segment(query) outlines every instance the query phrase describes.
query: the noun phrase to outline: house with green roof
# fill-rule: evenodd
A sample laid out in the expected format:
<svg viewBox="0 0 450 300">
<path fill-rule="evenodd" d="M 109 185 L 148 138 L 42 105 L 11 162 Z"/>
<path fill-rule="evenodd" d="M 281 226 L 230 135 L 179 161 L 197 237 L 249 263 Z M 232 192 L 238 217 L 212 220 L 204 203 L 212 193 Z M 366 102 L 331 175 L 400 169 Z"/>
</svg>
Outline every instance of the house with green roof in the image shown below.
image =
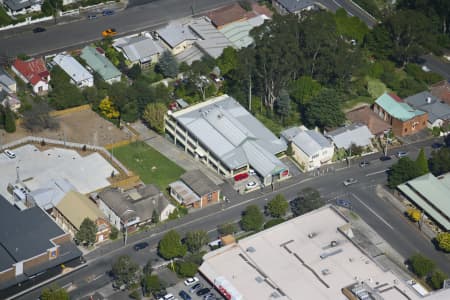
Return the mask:
<svg viewBox="0 0 450 300">
<path fill-rule="evenodd" d="M 376 114 L 382 119 L 391 125 L 394 135 L 399 136 L 405 136 L 414 134 L 427 127 L 428 113 L 414 108 L 412 107 L 401 98 L 393 93 L 383 93 L 375 102 L 373 109 Z"/>
<path fill-rule="evenodd" d="M 407 198 L 412 202 L 430 218 L 440 226 L 443 230 L 450 231 L 450 172 L 441 176 L 436 177 L 429 173 L 402 184 L 397 187 L 402 193 Z"/>
<path fill-rule="evenodd" d="M 85 60 L 88 65 L 93 71 L 97 72 L 104 81 L 110 84 L 121 81 L 121 73 L 105 56 L 102 49 L 98 49 L 91 46 L 87 46 L 82 49 L 81 56 L 82 59 Z"/>
</svg>

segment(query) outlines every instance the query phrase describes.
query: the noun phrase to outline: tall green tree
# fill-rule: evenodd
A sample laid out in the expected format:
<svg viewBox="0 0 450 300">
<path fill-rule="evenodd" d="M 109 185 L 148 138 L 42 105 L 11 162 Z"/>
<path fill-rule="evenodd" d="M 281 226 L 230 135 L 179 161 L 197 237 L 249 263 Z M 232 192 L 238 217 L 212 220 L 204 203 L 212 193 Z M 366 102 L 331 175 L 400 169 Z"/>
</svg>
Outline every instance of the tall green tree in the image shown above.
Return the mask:
<svg viewBox="0 0 450 300">
<path fill-rule="evenodd" d="M 291 100 L 289 94 L 286 89 L 282 89 L 276 103 L 276 107 L 278 115 L 280 116 L 283 124 L 285 124 L 285 121 L 288 116 L 290 112 L 290 104 Z"/>
<path fill-rule="evenodd" d="M 435 263 L 433 261 L 419 253 L 414 255 L 409 259 L 409 262 L 413 272 L 418 276 L 422 278 L 429 274 L 433 271 L 435 267 Z"/>
<path fill-rule="evenodd" d="M 417 166 L 419 174 L 422 175 L 429 173 L 429 171 L 428 162 L 423 148 L 422 147 L 417 157 L 415 162 Z"/>
<path fill-rule="evenodd" d="M 428 281 L 432 288 L 436 290 L 443 288 L 443 284 L 446 279 L 448 279 L 448 275 L 443 272 L 440 270 L 437 270 L 433 271 Z"/>
<path fill-rule="evenodd" d="M 147 274 L 143 278 L 141 283 L 144 291 L 144 294 L 148 296 L 151 294 L 158 292 L 162 289 L 162 285 L 160 280 L 158 276 L 157 275 L 153 275 Z"/>
<path fill-rule="evenodd" d="M 118 121 L 118 125 L 120 125 L 121 121 L 126 113 L 127 113 L 127 109 L 130 108 L 129 96 L 128 91 L 128 87 L 126 83 L 122 82 L 114 82 L 110 87 L 108 91 L 108 94 L 110 99 L 118 111 L 119 112 Z"/>
<path fill-rule="evenodd" d="M 247 206 L 244 212 L 241 220 L 241 224 L 242 228 L 246 231 L 257 231 L 261 229 L 264 223 L 264 217 L 261 211 L 258 206 L 254 205 L 251 205 Z"/>
<path fill-rule="evenodd" d="M 277 194 L 273 199 L 268 202 L 267 206 L 267 210 L 270 215 L 275 218 L 280 218 L 285 216 L 289 207 L 289 204 L 285 197 L 281 194 Z"/>
<path fill-rule="evenodd" d="M 218 232 L 223 235 L 227 235 L 236 233 L 238 230 L 238 229 L 235 223 L 226 223 L 218 226 Z"/>
<path fill-rule="evenodd" d="M 160 58 L 158 63 L 157 66 L 160 71 L 165 77 L 169 77 L 173 78 L 177 76 L 178 72 L 178 64 L 176 60 L 172 54 L 168 51 L 164 51 Z"/>
<path fill-rule="evenodd" d="M 189 232 L 186 234 L 185 243 L 187 247 L 188 250 L 192 253 L 197 253 L 201 248 L 207 244 L 209 239 L 207 234 L 206 231 L 202 230 L 197 230 L 199 231 L 193 231 Z"/>
<path fill-rule="evenodd" d="M 301 215 L 321 207 L 326 204 L 322 197 L 321 199 L 320 193 L 316 190 L 308 187 L 301 190 L 297 198 L 290 202 L 291 210 L 294 215 L 297 216 Z"/>
<path fill-rule="evenodd" d="M 388 184 L 390 188 L 394 188 L 400 184 L 417 177 L 421 175 L 420 171 L 416 162 L 412 160 L 408 157 L 401 157 L 396 164 L 392 165 L 391 169 L 388 175 Z"/>
<path fill-rule="evenodd" d="M 450 172 L 450 147 L 447 146 L 440 149 L 431 153 L 431 158 L 430 156 L 429 163 L 430 171 L 436 176 L 437 176 Z"/>
<path fill-rule="evenodd" d="M 302 76 L 296 80 L 291 82 L 289 86 L 290 94 L 295 102 L 299 104 L 304 105 L 308 104 L 312 98 L 316 96 L 320 91 L 322 87 L 321 87 L 320 83 L 313 79 L 309 76 Z"/>
<path fill-rule="evenodd" d="M 5 107 L 4 114 L 4 128 L 6 132 L 11 133 L 16 131 L 15 117 L 14 112 L 13 113 L 9 106 L 9 105 Z"/>
<path fill-rule="evenodd" d="M 226 75 L 231 71 L 237 68 L 238 60 L 238 55 L 236 50 L 232 47 L 228 47 L 223 50 L 223 51 L 221 55 L 217 60 L 217 64 L 220 69 L 222 75 Z"/>
<path fill-rule="evenodd" d="M 158 253 L 164 258 L 168 260 L 178 257 L 183 257 L 186 253 L 186 246 L 182 244 L 180 235 L 175 230 L 171 230 L 166 233 L 160 241 L 158 247 Z"/>
<path fill-rule="evenodd" d="M 127 287 L 137 282 L 140 276 L 139 265 L 132 260 L 129 255 L 122 255 L 113 263 L 112 268 L 112 273 L 114 277 L 115 282 L 119 285 L 125 284 Z"/>
<path fill-rule="evenodd" d="M 43 300 L 68 300 L 70 299 L 69 295 L 66 290 L 63 289 L 55 285 L 52 286 L 48 288 L 44 288 L 41 293 L 40 299 Z"/>
<path fill-rule="evenodd" d="M 168 109 L 167 108 L 163 103 L 149 103 L 146 107 L 144 112 L 142 116 L 143 120 L 153 129 L 157 132 L 161 134 L 164 132 L 164 116 Z"/>
<path fill-rule="evenodd" d="M 340 104 L 341 103 L 340 96 L 335 90 L 329 89 L 322 89 L 311 101 L 307 106 L 304 113 L 306 122 L 308 126 L 313 127 L 317 126 L 322 129 L 327 128 L 331 128 L 339 126 L 343 124 L 345 120 L 345 116 L 341 109 Z"/>
<path fill-rule="evenodd" d="M 76 239 L 81 243 L 85 244 L 90 245 L 94 244 L 96 240 L 97 226 L 94 221 L 93 221 L 87 217 L 82 221 L 82 222 L 78 231 L 75 236 Z"/>
</svg>

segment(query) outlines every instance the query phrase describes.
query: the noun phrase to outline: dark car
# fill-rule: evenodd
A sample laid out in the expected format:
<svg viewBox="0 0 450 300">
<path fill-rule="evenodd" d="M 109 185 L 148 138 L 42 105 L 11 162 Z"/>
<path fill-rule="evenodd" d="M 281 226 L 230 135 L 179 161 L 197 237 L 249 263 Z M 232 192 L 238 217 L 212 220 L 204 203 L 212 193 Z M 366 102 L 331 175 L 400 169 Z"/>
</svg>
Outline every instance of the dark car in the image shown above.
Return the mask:
<svg viewBox="0 0 450 300">
<path fill-rule="evenodd" d="M 138 243 L 133 246 L 133 248 L 135 251 L 139 251 L 144 249 L 148 247 L 150 245 L 146 242 L 140 242 L 142 243 Z"/>
<path fill-rule="evenodd" d="M 337 199 L 336 201 L 336 205 L 349 209 L 351 209 L 352 206 L 351 205 L 350 201 L 342 199 Z"/>
<path fill-rule="evenodd" d="M 364 168 L 365 167 L 369 165 L 370 163 L 371 162 L 365 160 L 360 162 L 360 167 Z"/>
<path fill-rule="evenodd" d="M 97 18 L 97 15 L 95 14 L 89 14 L 87 17 L 88 20 L 92 20 Z"/>
<path fill-rule="evenodd" d="M 38 33 L 45 32 L 46 30 L 45 28 L 41 27 L 37 27 L 33 29 L 33 33 Z"/>
<path fill-rule="evenodd" d="M 189 291 L 192 293 L 193 293 L 202 288 L 204 286 L 200 283 L 199 283 L 195 284 L 195 285 L 191 287 Z"/>
<path fill-rule="evenodd" d="M 210 292 L 210 289 L 208 288 L 204 288 L 199 290 L 198 290 L 196 294 L 199 296 L 205 295 L 206 294 Z"/>
<path fill-rule="evenodd" d="M 430 146 L 434 149 L 438 149 L 442 147 L 444 145 L 442 143 L 436 142 L 434 143 Z"/>
<path fill-rule="evenodd" d="M 192 300 L 191 296 L 186 292 L 183 290 L 182 290 L 179 292 L 179 296 L 184 300 Z"/>
<path fill-rule="evenodd" d="M 106 9 L 102 11 L 102 15 L 105 16 L 109 16 L 114 15 L 114 10 L 108 9 Z"/>
<path fill-rule="evenodd" d="M 391 160 L 391 157 L 389 156 L 384 156 L 380 157 L 381 162 L 382 161 L 386 161 Z"/>
</svg>

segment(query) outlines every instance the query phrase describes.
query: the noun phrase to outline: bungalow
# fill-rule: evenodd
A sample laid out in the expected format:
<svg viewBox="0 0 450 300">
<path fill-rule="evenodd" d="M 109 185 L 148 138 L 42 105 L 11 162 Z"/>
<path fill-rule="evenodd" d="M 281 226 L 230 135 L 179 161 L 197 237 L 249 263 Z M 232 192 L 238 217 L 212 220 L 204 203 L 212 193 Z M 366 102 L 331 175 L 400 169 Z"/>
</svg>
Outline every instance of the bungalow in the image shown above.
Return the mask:
<svg viewBox="0 0 450 300">
<path fill-rule="evenodd" d="M 161 46 L 158 41 L 153 40 L 152 36 L 142 35 L 137 36 L 125 37 L 114 40 L 113 47 L 120 52 L 122 52 L 126 58 L 132 65 L 139 64 L 142 68 L 147 67 L 158 62 L 160 56 L 164 50 Z"/>
<path fill-rule="evenodd" d="M 155 211 L 160 221 L 166 220 L 170 214 L 174 211 L 176 207 L 170 203 L 163 194 L 153 185 L 147 185 L 125 191 L 113 188 L 106 189 L 99 193 L 96 200 L 100 209 L 105 215 L 110 224 L 121 230 L 126 227 L 128 230 L 133 231 L 140 225 L 155 221 L 153 219 Z"/>
<path fill-rule="evenodd" d="M 79 230 L 81 225 L 85 218 L 89 218 L 91 220 L 97 225 L 96 242 L 101 242 L 109 238 L 110 226 L 106 220 L 104 215 L 94 202 L 84 195 L 74 191 L 69 191 L 59 202 L 56 206 L 53 207 L 51 214 L 55 219 L 56 223 L 60 225 L 64 231 L 68 232 L 74 237 Z"/>
<path fill-rule="evenodd" d="M 46 67 L 44 60 L 41 58 L 33 58 L 25 61 L 18 58 L 14 61 L 12 66 L 12 70 L 26 83 L 31 85 L 34 93 L 38 94 L 42 94 L 48 91 L 50 78 L 50 74 Z"/>
<path fill-rule="evenodd" d="M 201 208 L 209 204 L 218 202 L 220 198 L 220 188 L 200 170 L 191 170 L 193 171 L 188 171 L 182 175 L 179 181 L 174 182 L 169 185 L 170 189 L 170 195 L 178 202 L 186 207 L 190 206 L 196 208 Z"/>
<path fill-rule="evenodd" d="M 156 33 L 163 43 L 172 54 L 176 55 L 191 47 L 198 38 L 194 34 L 189 28 L 186 24 L 182 24 L 177 22 L 174 22 L 169 24 L 165 27 L 157 30 Z"/>
<path fill-rule="evenodd" d="M 0 104 L 6 108 L 8 106 L 13 111 L 17 113 L 21 106 L 21 101 L 19 100 L 15 94 L 8 94 L 5 90 L 1 90 L 0 88 Z"/>
<path fill-rule="evenodd" d="M 285 139 L 287 143 L 291 143 L 294 159 L 307 171 L 309 171 L 319 167 L 324 163 L 331 161 L 334 153 L 334 147 L 321 133 L 314 130 L 309 130 L 305 127 L 292 127 L 281 132 L 281 137 Z"/>
<path fill-rule="evenodd" d="M 87 87 L 92 87 L 94 84 L 94 79 L 92 74 L 87 70 L 76 60 L 71 56 L 65 53 L 61 53 L 54 57 L 53 61 L 67 73 L 71 79 L 71 83 L 75 85 L 80 88 Z"/>
<path fill-rule="evenodd" d="M 442 81 L 437 83 L 431 86 L 430 87 L 430 91 L 432 95 L 438 98 L 442 101 L 443 101 L 449 105 L 450 105 L 450 81 L 448 80 L 444 80 Z"/>
<path fill-rule="evenodd" d="M 41 11 L 41 7 L 44 1 L 42 0 L 3 0 L 2 2 L 8 15 L 12 16 L 21 15 L 33 12 L 39 12 Z"/>
<path fill-rule="evenodd" d="M 442 101 L 438 98 L 434 96 L 428 91 L 425 91 L 406 98 L 405 97 L 405 101 L 414 108 L 428 113 L 428 118 L 427 127 L 430 128 L 437 127 L 441 127 L 446 124 L 450 121 L 450 105 Z"/>
<path fill-rule="evenodd" d="M 371 140 L 373 138 L 373 134 L 370 131 L 367 126 L 362 124 L 355 123 L 348 126 L 342 127 L 330 132 L 326 133 L 326 136 L 332 140 L 337 149 L 350 149 L 353 144 L 359 147 L 369 147 L 372 145 Z"/>
<path fill-rule="evenodd" d="M 14 80 L 7 72 L 0 68 L 0 90 L 3 90 L 9 93 L 16 93 L 17 91 L 17 85 L 15 80 Z"/>
<path fill-rule="evenodd" d="M 88 65 L 93 69 L 93 71 L 97 72 L 104 81 L 110 84 L 121 81 L 121 72 L 99 51 L 99 49 L 90 46 L 86 46 L 86 47 L 82 49 L 81 58 L 85 60 Z"/>
<path fill-rule="evenodd" d="M 384 93 L 375 102 L 373 109 L 375 113 L 377 113 L 380 118 L 388 123 L 392 126 L 392 132 L 397 136 L 405 136 L 414 134 L 427 127 L 428 113 L 414 108 L 409 105 L 401 98 L 394 94 Z"/>
</svg>

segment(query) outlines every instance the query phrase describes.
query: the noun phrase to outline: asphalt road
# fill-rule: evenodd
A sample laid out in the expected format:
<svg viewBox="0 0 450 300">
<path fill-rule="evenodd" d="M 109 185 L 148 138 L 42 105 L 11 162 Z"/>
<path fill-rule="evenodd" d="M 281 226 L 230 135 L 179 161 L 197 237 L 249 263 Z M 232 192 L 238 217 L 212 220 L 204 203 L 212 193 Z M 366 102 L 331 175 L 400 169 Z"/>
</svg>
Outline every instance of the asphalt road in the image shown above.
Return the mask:
<svg viewBox="0 0 450 300">
<path fill-rule="evenodd" d="M 374 18 L 364 10 L 359 7 L 353 2 L 349 0 L 320 0 L 316 1 L 323 5 L 331 11 L 335 11 L 340 8 L 344 8 L 350 16 L 355 16 L 359 18 L 371 28 L 377 24 L 377 20 Z"/>
<path fill-rule="evenodd" d="M 172 20 L 178 19 L 192 15 L 192 1 L 180 0 L 155 0 L 143 5 L 134 6 L 122 11 L 118 11 L 114 16 L 102 17 L 92 20 L 86 20 L 48 27 L 46 32 L 38 33 L 32 33 L 31 29 L 18 35 L 8 37 L 0 38 L 0 56 L 14 57 L 18 54 L 23 53 L 33 56 L 40 54 L 45 54 L 54 53 L 62 50 L 79 48 L 96 40 L 101 39 L 101 32 L 108 28 L 114 28 L 118 31 L 119 36 L 131 33 L 159 27 L 167 23 Z M 194 14 L 199 14 L 222 6 L 236 1 L 234 0 L 195 0 Z"/>
<path fill-rule="evenodd" d="M 366 168 L 360 168 L 357 161 L 352 163 L 350 167 L 320 176 L 314 177 L 302 175 L 292 179 L 278 187 L 272 192 L 268 188 L 263 192 L 258 191 L 245 195 L 227 194 L 232 203 L 215 205 L 191 213 L 183 218 L 159 226 L 148 232 L 143 232 L 130 236 L 128 246 L 124 246 L 120 240 L 103 246 L 85 256 L 88 265 L 84 268 L 57 280 L 53 283 L 66 287 L 72 284 L 71 298 L 76 299 L 110 283 L 111 279 L 107 274 L 111 267 L 111 263 L 120 255 L 128 254 L 139 264 L 143 265 L 156 254 L 148 251 L 136 252 L 131 248 L 137 241 L 146 240 L 154 250 L 162 235 L 170 229 L 175 229 L 182 234 L 194 230 L 202 229 L 210 232 L 213 237 L 218 224 L 239 220 L 242 212 L 247 205 L 254 204 L 264 207 L 267 201 L 279 193 L 283 193 L 290 200 L 296 198 L 300 190 L 306 187 L 312 187 L 318 189 L 325 199 L 331 199 L 346 197 L 352 202 L 353 208 L 373 229 L 404 257 L 408 257 L 415 253 L 420 252 L 436 261 L 441 269 L 450 274 L 450 263 L 449 256 L 435 250 L 431 242 L 422 235 L 413 224 L 406 219 L 392 204 L 376 196 L 375 191 L 376 184 L 386 184 L 386 176 L 385 172 L 396 159 L 385 162 L 378 161 L 379 154 L 364 158 L 372 161 Z M 401 148 L 408 151 L 411 158 L 415 158 L 421 146 L 432 143 L 428 141 Z M 360 182 L 348 187 L 342 185 L 343 180 L 350 177 L 357 178 Z M 36 299 L 40 293 L 38 289 L 18 299 Z M 390 155 L 394 154 L 397 150 L 392 149 Z M 426 153 L 431 152 L 430 148 L 426 148 Z"/>
<path fill-rule="evenodd" d="M 430 70 L 442 76 L 448 80 L 450 80 L 450 62 L 446 61 L 442 58 L 437 57 L 431 54 L 427 54 L 420 57 L 424 60 L 423 65 L 427 66 Z"/>
</svg>

